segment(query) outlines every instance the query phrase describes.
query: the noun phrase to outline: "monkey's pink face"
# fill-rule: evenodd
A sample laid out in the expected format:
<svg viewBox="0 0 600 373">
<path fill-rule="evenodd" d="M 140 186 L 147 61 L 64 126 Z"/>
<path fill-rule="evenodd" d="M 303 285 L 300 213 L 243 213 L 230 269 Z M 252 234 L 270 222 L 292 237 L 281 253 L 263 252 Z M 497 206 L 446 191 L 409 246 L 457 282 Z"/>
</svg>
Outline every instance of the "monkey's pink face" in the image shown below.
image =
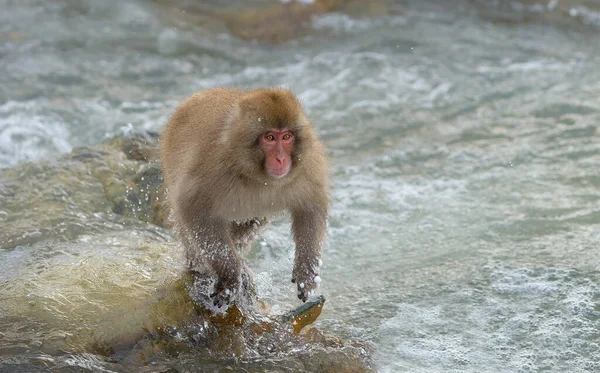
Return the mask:
<svg viewBox="0 0 600 373">
<path fill-rule="evenodd" d="M 277 129 L 272 129 L 259 137 L 259 144 L 265 155 L 265 161 L 264 166 L 267 173 L 274 178 L 281 178 L 288 174 L 292 165 L 291 157 L 294 141 L 294 134 L 290 131 L 286 129 L 281 130 Z"/>
</svg>

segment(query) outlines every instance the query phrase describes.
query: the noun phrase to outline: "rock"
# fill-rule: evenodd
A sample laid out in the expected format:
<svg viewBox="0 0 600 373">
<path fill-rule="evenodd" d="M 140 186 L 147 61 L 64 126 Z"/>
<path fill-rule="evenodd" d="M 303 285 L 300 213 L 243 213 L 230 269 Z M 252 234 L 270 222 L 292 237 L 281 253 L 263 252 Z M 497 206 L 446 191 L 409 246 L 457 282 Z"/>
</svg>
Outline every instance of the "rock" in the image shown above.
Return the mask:
<svg viewBox="0 0 600 373">
<path fill-rule="evenodd" d="M 109 370 L 121 371 L 130 365 L 137 367 L 169 357 L 207 367 L 211 371 L 221 371 L 230 365 L 249 371 L 279 370 L 341 372 L 373 372 L 370 350 L 367 345 L 357 342 L 346 342 L 307 326 L 319 316 L 324 299 L 318 299 L 289 313 L 284 320 L 263 312 L 249 284 L 247 296 L 253 300 L 231 307 L 226 314 L 216 315 L 199 305 L 197 300 L 191 298 L 193 280 L 182 272 L 179 262 L 178 246 L 163 227 L 166 215 L 161 203 L 163 199 L 162 180 L 158 159 L 156 133 L 114 138 L 99 146 L 78 148 L 54 161 L 21 164 L 9 169 L 0 169 L 0 205 L 3 213 L 0 240 L 7 286 L 0 295 L 0 336 L 6 349 L 0 352 L 22 356 L 23 340 L 33 341 L 28 347 L 38 347 L 58 360 L 65 353 L 92 353 L 120 363 Z M 24 324 L 37 326 L 23 331 Z"/>
<path fill-rule="evenodd" d="M 379 15 L 387 11 L 390 7 L 389 0 L 376 0 L 367 2 L 358 0 L 329 0 L 251 1 L 235 6 L 225 6 L 217 2 L 200 2 L 192 0 L 180 0 L 174 7 L 172 1 L 160 0 L 155 0 L 156 3 L 173 12 L 170 17 L 182 18 L 189 23 L 219 30 L 215 20 L 221 20 L 230 33 L 237 37 L 246 40 L 256 40 L 269 43 L 280 43 L 308 36 L 313 31 L 312 24 L 313 17 L 333 12 L 340 12 L 359 17 Z"/>
<path fill-rule="evenodd" d="M 162 354 L 177 356 L 192 356 L 195 361 L 209 362 L 217 357 L 225 364 L 234 364 L 236 368 L 260 371 L 271 365 L 269 357 L 276 358 L 278 366 L 301 371 L 321 372 L 374 372 L 371 356 L 372 352 L 369 346 L 360 342 L 344 342 L 339 338 L 325 334 L 315 328 L 311 328 L 305 333 L 297 333 L 301 329 L 291 325 L 291 319 L 282 322 L 275 317 L 262 314 L 258 309 L 240 308 L 234 305 L 223 314 L 214 314 L 196 303 L 190 298 L 188 289 L 192 281 L 188 278 L 183 278 L 173 287 L 161 290 L 162 294 L 157 301 L 152 302 L 152 315 L 146 325 L 144 334 L 112 336 L 110 340 L 99 337 L 92 342 L 89 349 L 95 353 L 114 359 L 142 366 Z M 297 318 L 314 321 L 315 315 L 309 311 L 316 307 L 320 309 L 325 301 L 319 298 L 290 312 Z M 260 356 L 264 359 L 246 359 L 252 356 Z M 135 308 L 147 308 L 148 305 L 139 304 Z M 230 360 L 233 355 L 236 359 L 235 363 Z"/>
<path fill-rule="evenodd" d="M 0 249 L 26 244 L 49 238 L 71 240 L 84 233 L 80 224 L 82 216 L 93 219 L 95 214 L 105 214 L 114 213 L 163 226 L 165 221 L 165 212 L 161 205 L 162 195 L 162 180 L 158 163 L 157 137 L 154 133 L 128 137 L 120 137 L 94 148 L 77 148 L 53 162 L 31 163 L 21 164 L 9 169 L 0 169 L 0 205 L 4 213 L 3 228 L 0 232 Z"/>
</svg>

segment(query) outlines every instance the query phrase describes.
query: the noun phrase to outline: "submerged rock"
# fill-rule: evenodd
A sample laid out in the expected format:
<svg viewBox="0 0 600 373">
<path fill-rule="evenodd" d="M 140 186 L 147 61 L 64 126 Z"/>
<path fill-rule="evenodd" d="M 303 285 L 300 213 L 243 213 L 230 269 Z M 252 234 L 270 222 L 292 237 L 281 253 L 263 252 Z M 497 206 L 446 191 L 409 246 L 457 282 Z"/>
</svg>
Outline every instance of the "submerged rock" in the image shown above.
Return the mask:
<svg viewBox="0 0 600 373">
<path fill-rule="evenodd" d="M 20 164 L 13 168 L 0 169 L 0 209 L 4 212 L 0 234 L 0 250 L 47 239 L 70 240 L 89 232 L 91 227 L 84 223 L 104 220 L 105 216 L 100 215 L 113 213 L 164 226 L 165 214 L 161 205 L 161 191 L 162 181 L 158 162 L 157 137 L 154 133 L 130 137 L 116 138 L 94 148 L 76 148 L 52 162 L 30 163 Z"/>
<path fill-rule="evenodd" d="M 191 282 L 187 279 L 182 279 L 173 287 L 162 293 L 159 299 L 152 304 L 153 315 L 144 332 L 137 335 L 123 335 L 108 341 L 99 337 L 89 347 L 93 352 L 132 366 L 145 365 L 159 356 L 164 354 L 177 359 L 184 358 L 211 365 L 216 369 L 227 365 L 251 371 L 262 371 L 269 367 L 296 371 L 319 372 L 369 372 L 373 370 L 370 360 L 371 350 L 368 345 L 356 341 L 344 342 L 338 338 L 324 333 L 315 328 L 299 333 L 302 327 L 292 324 L 299 319 L 303 327 L 315 319 L 320 311 L 313 313 L 309 311 L 322 308 L 324 299 L 318 298 L 291 312 L 296 317 L 283 321 L 263 313 L 257 308 L 240 308 L 234 305 L 224 313 L 215 314 L 200 306 L 190 298 L 188 289 Z"/>
<path fill-rule="evenodd" d="M 352 0 L 315 0 L 313 1 L 279 1 L 260 6 L 248 7 L 239 11 L 232 11 L 222 14 L 231 33 L 245 40 L 255 39 L 273 43 L 279 43 L 305 36 L 312 30 L 312 21 L 314 17 L 336 11 L 343 11 L 359 2 L 364 14 L 374 10 L 383 1 L 371 1 L 367 2 Z"/>
<path fill-rule="evenodd" d="M 381 15 L 390 8 L 389 0 L 372 0 L 367 2 L 359 0 L 325 0 L 249 1 L 236 3 L 202 2 L 191 0 L 181 0 L 174 5 L 172 1 L 160 0 L 153 0 L 156 4 L 172 12 L 168 17 L 178 19 L 183 18 L 188 24 L 215 29 L 219 28 L 217 24 L 219 20 L 232 35 L 244 40 L 257 40 L 264 42 L 277 44 L 309 35 L 313 30 L 313 21 L 315 17 L 333 12 L 339 12 L 358 17 Z"/>
<path fill-rule="evenodd" d="M 298 308 L 286 316 L 270 315 L 258 300 L 231 307 L 226 314 L 217 315 L 198 305 L 198 301 L 191 298 L 193 282 L 182 270 L 181 249 L 164 226 L 166 214 L 161 204 L 163 191 L 157 151 L 158 138 L 154 133 L 114 139 L 96 147 L 78 148 L 54 161 L 20 165 L 9 169 L 0 169 L 0 252 L 2 263 L 0 302 L 0 355 L 18 357 L 20 370 L 40 359 L 38 355 L 30 356 L 32 345 L 43 357 L 48 368 L 61 369 L 93 356 L 93 363 L 113 371 L 142 371 L 152 363 L 152 371 L 177 371 L 200 365 L 212 371 L 221 371 L 234 367 L 248 371 L 368 372 L 373 370 L 369 346 L 359 342 L 346 342 L 315 329 L 305 327 L 319 316 L 324 300 L 319 298 Z"/>
</svg>

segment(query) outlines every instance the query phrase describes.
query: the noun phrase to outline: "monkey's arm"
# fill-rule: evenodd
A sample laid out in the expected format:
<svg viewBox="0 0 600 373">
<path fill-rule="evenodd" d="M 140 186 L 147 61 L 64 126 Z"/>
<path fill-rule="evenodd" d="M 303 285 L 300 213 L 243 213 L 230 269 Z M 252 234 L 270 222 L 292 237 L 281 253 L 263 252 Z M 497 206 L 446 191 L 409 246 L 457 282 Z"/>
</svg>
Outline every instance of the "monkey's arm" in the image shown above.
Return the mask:
<svg viewBox="0 0 600 373">
<path fill-rule="evenodd" d="M 203 218 L 194 219 L 192 234 L 193 244 L 188 250 L 188 258 L 190 262 L 190 268 L 193 269 L 195 264 L 201 262 L 206 264 L 214 271 L 217 276 L 217 281 L 214 288 L 214 292 L 210 296 L 214 300 L 214 305 L 220 307 L 231 303 L 240 290 L 242 262 L 231 241 L 228 222 L 219 219 Z"/>
<path fill-rule="evenodd" d="M 232 222 L 230 229 L 230 236 L 235 247 L 237 255 L 241 258 L 244 258 L 249 252 L 253 242 L 268 223 L 268 219 L 264 217 L 260 218 L 256 218 L 243 222 Z M 241 275 L 242 283 L 242 288 L 246 294 L 256 292 L 253 282 L 252 270 L 244 263 L 242 263 Z"/>
<path fill-rule="evenodd" d="M 320 260 L 322 246 L 325 239 L 326 227 L 327 208 L 325 204 L 322 206 L 308 206 L 308 208 L 292 210 L 292 229 L 296 246 L 294 267 L 292 275 L 292 282 L 297 283 L 298 293 L 298 298 L 305 302 L 317 287 L 320 280 Z"/>
</svg>

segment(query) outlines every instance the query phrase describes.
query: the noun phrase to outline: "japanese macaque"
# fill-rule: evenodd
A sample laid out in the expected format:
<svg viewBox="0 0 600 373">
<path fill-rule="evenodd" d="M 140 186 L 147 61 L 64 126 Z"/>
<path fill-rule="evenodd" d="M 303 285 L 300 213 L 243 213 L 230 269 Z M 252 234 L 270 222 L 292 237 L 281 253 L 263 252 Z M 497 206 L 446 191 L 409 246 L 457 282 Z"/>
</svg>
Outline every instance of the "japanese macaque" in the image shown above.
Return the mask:
<svg viewBox="0 0 600 373">
<path fill-rule="evenodd" d="M 327 161 L 324 148 L 304 113 L 299 100 L 288 90 L 276 88 L 251 90 L 217 88 L 198 92 L 179 106 L 170 119 L 161 140 L 161 160 L 172 220 L 186 248 L 187 263 L 191 271 L 211 271 L 217 277 L 211 297 L 215 306 L 228 305 L 235 300 L 247 271 L 243 258 L 253 239 L 272 215 L 288 210 L 292 218 L 292 231 L 295 244 L 295 257 L 291 280 L 297 284 L 299 300 L 306 301 L 320 283 L 321 248 L 326 236 L 326 222 L 329 205 Z"/>
</svg>

